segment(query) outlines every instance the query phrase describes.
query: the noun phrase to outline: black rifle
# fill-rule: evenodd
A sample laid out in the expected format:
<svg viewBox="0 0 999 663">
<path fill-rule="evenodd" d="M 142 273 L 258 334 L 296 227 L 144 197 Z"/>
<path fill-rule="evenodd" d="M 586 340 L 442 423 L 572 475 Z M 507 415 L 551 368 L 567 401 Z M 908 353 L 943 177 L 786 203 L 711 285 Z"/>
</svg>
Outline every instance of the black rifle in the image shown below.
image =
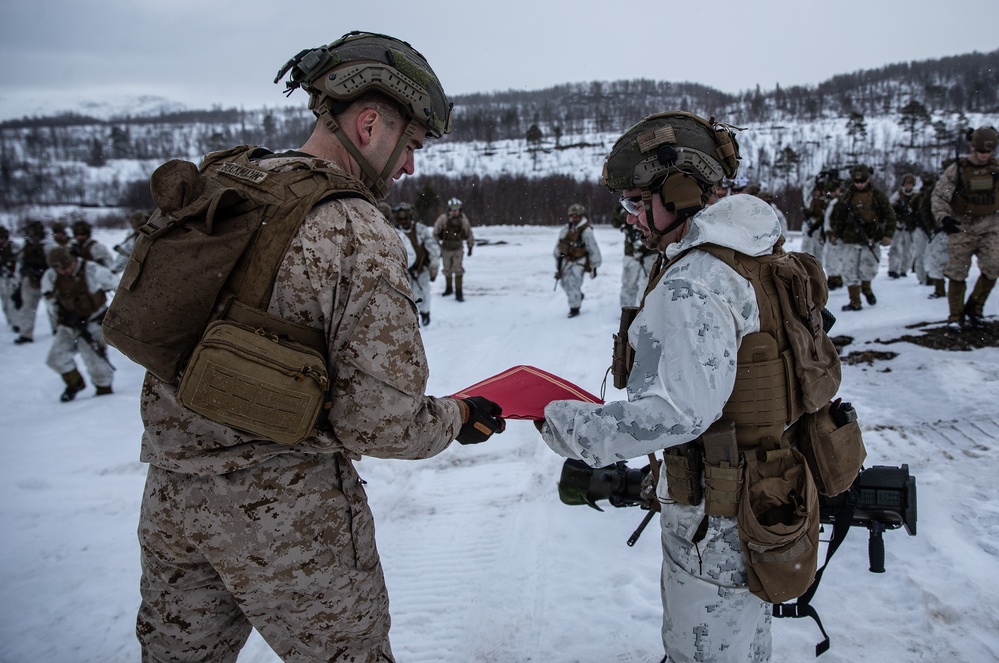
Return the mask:
<svg viewBox="0 0 999 663">
<path fill-rule="evenodd" d="M 562 276 L 562 271 L 565 254 L 560 254 L 557 259 L 557 267 L 555 275 L 555 282 L 553 286 L 553 293 L 557 288 L 558 284 Z"/>
<path fill-rule="evenodd" d="M 856 212 L 852 212 L 851 217 L 854 223 L 856 231 L 857 231 L 865 245 L 872 253 L 876 259 L 880 260 L 880 256 L 874 246 L 872 241 L 866 233 L 863 220 Z"/>
<path fill-rule="evenodd" d="M 67 310 L 62 304 L 57 301 L 56 304 L 58 320 L 63 324 L 76 330 L 80 336 L 87 344 L 113 371 L 117 369 L 111 362 L 107 354 L 106 347 L 95 339 L 87 327 L 88 321 L 81 317 Z"/>
</svg>

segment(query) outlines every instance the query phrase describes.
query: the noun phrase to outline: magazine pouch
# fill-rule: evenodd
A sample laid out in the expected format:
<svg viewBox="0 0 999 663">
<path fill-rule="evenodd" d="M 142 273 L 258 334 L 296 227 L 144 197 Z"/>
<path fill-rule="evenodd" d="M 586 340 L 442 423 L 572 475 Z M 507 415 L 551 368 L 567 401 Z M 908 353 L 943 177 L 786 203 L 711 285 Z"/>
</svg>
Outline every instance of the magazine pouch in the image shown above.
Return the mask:
<svg viewBox="0 0 999 663">
<path fill-rule="evenodd" d="M 802 452 L 812 473 L 818 492 L 826 496 L 836 496 L 849 489 L 860 472 L 867 455 L 856 413 L 851 404 L 837 399 L 828 403 L 814 413 L 803 415 L 797 424 L 797 448 Z"/>
<path fill-rule="evenodd" d="M 329 407 L 329 381 L 325 358 L 315 349 L 281 336 L 226 320 L 211 323 L 195 349 L 178 389 L 178 398 L 186 407 L 212 420 L 281 444 L 296 444 L 309 435 L 324 409 Z"/>
<path fill-rule="evenodd" d="M 778 449 L 745 454 L 745 474 L 738 514 L 738 533 L 747 564 L 748 587 L 753 594 L 770 603 L 782 603 L 803 595 L 813 581 L 816 572 L 818 551 L 819 508 L 817 491 L 805 460 L 799 452 L 787 446 Z"/>
</svg>

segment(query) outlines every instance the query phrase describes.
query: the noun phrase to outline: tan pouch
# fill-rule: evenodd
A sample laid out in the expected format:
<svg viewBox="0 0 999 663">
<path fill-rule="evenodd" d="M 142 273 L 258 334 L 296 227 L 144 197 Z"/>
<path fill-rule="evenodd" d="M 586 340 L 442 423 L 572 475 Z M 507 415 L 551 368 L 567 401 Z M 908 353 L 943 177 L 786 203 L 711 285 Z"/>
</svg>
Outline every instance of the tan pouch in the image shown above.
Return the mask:
<svg viewBox="0 0 999 663">
<path fill-rule="evenodd" d="M 693 442 L 664 449 L 664 461 L 667 478 L 667 492 L 670 499 L 677 503 L 692 506 L 700 504 L 703 498 L 701 479 L 703 471 L 703 452 L 700 446 Z"/>
<path fill-rule="evenodd" d="M 836 496 L 849 489 L 860 472 L 867 455 L 861 430 L 855 416 L 842 425 L 838 424 L 832 413 L 832 408 L 840 405 L 830 402 L 812 414 L 805 414 L 798 423 L 797 446 L 807 461 L 819 493 L 826 496 Z"/>
<path fill-rule="evenodd" d="M 282 444 L 296 444 L 311 433 L 324 407 L 328 407 L 329 381 L 325 357 L 310 347 L 222 319 L 210 324 L 195 349 L 178 389 L 178 397 L 184 406 L 212 420 Z"/>
<path fill-rule="evenodd" d="M 738 527 L 740 542 L 746 559 L 749 591 L 765 601 L 777 604 L 803 595 L 813 581 L 817 567 L 819 516 L 818 495 L 809 470 L 802 455 L 794 449 L 782 448 L 762 455 L 747 454 L 744 480 L 738 514 Z"/>
</svg>

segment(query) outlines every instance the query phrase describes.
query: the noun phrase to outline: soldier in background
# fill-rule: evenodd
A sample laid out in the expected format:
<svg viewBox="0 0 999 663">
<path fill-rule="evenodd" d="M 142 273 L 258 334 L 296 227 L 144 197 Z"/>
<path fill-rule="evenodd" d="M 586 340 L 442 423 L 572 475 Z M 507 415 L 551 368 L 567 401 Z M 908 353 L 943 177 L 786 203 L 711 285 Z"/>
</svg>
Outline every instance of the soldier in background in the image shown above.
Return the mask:
<svg viewBox="0 0 999 663">
<path fill-rule="evenodd" d="M 114 257 L 107 247 L 92 237 L 92 226 L 88 221 L 78 220 L 73 223 L 72 229 L 74 238 L 73 249 L 77 255 L 89 262 L 95 262 L 110 270 L 114 264 Z"/>
<path fill-rule="evenodd" d="M 823 265 L 827 278 L 827 286 L 830 291 L 843 287 L 843 279 L 842 275 L 845 256 L 845 244 L 835 236 L 831 224 L 831 216 L 836 203 L 843 193 L 843 183 L 837 176 L 834 181 L 830 184 L 831 188 L 828 194 L 829 200 L 825 210 L 823 225 L 826 244 Z"/>
<path fill-rule="evenodd" d="M 788 231 L 788 223 L 785 215 L 779 207 L 775 203 L 773 194 L 769 190 L 758 188 L 758 190 L 753 194 L 768 204 L 773 209 L 779 220 L 782 230 L 782 236 L 787 237 Z"/>
<path fill-rule="evenodd" d="M 79 352 L 98 396 L 112 394 L 113 368 L 107 356 L 107 347 L 103 339 L 101 324 L 108 305 L 107 292 L 116 288 L 116 280 L 110 270 L 102 265 L 79 257 L 65 247 L 55 247 L 47 255 L 49 268 L 42 277 L 42 294 L 52 305 L 56 312 L 56 332 L 45 363 L 61 376 L 66 386 L 60 397 L 61 402 L 70 402 L 87 386 L 76 365 L 74 355 Z"/>
<path fill-rule="evenodd" d="M 17 265 L 16 279 L 20 288 L 14 292 L 14 303 L 19 312 L 18 321 L 19 336 L 15 339 L 14 344 L 33 343 L 37 309 L 42 297 L 41 292 L 41 282 L 42 276 L 48 268 L 47 255 L 54 246 L 51 242 L 46 240 L 45 228 L 41 221 L 33 220 L 28 222 L 24 230 L 25 240 Z"/>
<path fill-rule="evenodd" d="M 991 126 L 983 126 L 967 134 L 969 153 L 948 166 L 933 190 L 932 199 L 932 210 L 943 231 L 948 234 L 948 260 L 944 273 L 948 280 L 947 294 L 949 306 L 948 324 L 958 327 L 980 325 L 983 319 L 985 302 L 999 275 L 999 163 L 994 156 L 999 138 L 999 132 Z M 973 256 L 977 256 L 980 275 L 969 298 L 965 302 L 966 282 Z"/>
<path fill-rule="evenodd" d="M 72 238 L 67 231 L 67 223 L 60 221 L 56 221 L 51 224 L 51 230 L 53 246 L 62 246 L 66 247 L 70 246 L 72 242 Z"/>
<path fill-rule="evenodd" d="M 901 187 L 893 193 L 889 200 L 896 215 L 896 230 L 889 249 L 889 267 L 888 276 L 893 279 L 907 276 L 909 270 L 913 265 L 914 250 L 913 245 L 913 234 L 919 222 L 919 216 L 916 204 L 915 175 L 906 172 L 901 179 Z"/>
<path fill-rule="evenodd" d="M 835 179 L 831 178 L 828 172 L 822 171 L 815 177 L 812 189 L 805 199 L 803 213 L 801 251 L 808 253 L 816 257 L 820 264 L 823 262 L 825 249 L 825 234 L 824 223 L 826 210 L 830 203 L 832 188 L 835 184 Z"/>
<path fill-rule="evenodd" d="M 7 323 L 15 333 L 19 331 L 19 320 L 17 308 L 14 301 L 14 293 L 18 289 L 17 272 L 17 264 L 20 248 L 10 238 L 10 231 L 4 226 L 0 226 L 0 303 Z"/>
<path fill-rule="evenodd" d="M 572 203 L 568 209 L 569 222 L 561 228 L 558 241 L 553 252 L 556 262 L 556 277 L 567 297 L 570 318 L 578 316 L 584 295 L 581 290 L 584 277 L 587 273 L 594 279 L 597 275 L 597 269 L 601 263 L 601 254 L 588 220 L 585 207 L 578 203 Z"/>
<path fill-rule="evenodd" d="M 926 285 L 933 286 L 933 291 L 929 295 L 928 299 L 939 299 L 947 296 L 947 282 L 942 270 L 947 266 L 947 239 L 949 235 L 943 231 L 933 214 L 933 191 L 937 183 L 937 177 L 935 173 L 928 173 L 923 176 L 923 195 L 919 202 L 919 226 L 929 239 L 923 252 L 923 266 L 926 271 Z"/>
<path fill-rule="evenodd" d="M 633 225 L 626 222 L 627 215 L 622 208 L 618 207 L 611 217 L 612 226 L 621 230 L 624 235 L 624 252 L 620 298 L 620 307 L 632 307 L 638 303 L 640 294 L 644 291 L 650 273 L 659 255 L 658 252 L 646 246 L 641 231 Z"/>
<path fill-rule="evenodd" d="M 111 268 L 112 273 L 120 273 L 125 269 L 138 236 L 138 230 L 149 218 L 150 212 L 143 210 L 136 210 L 130 215 L 129 220 L 130 230 L 118 245 L 117 243 L 113 248 L 114 254 L 114 262 Z"/>
<path fill-rule="evenodd" d="M 912 204 L 916 212 L 916 225 L 912 233 L 912 244 L 913 268 L 918 280 L 921 285 L 934 285 L 929 277 L 926 262 L 930 241 L 934 234 L 936 225 L 932 215 L 931 206 L 931 192 L 936 183 L 936 174 L 926 173 L 921 176 L 921 185 Z"/>
<path fill-rule="evenodd" d="M 862 311 L 861 294 L 865 297 L 869 305 L 875 305 L 877 300 L 871 285 L 880 265 L 881 246 L 889 246 L 896 229 L 896 218 L 888 197 L 871 183 L 871 168 L 865 165 L 858 165 L 851 168 L 851 183 L 844 194 L 835 204 L 830 219 L 833 232 L 843 243 L 842 277 L 849 290 L 850 302 L 841 308 L 845 311 Z"/>
<path fill-rule="evenodd" d="M 471 224 L 463 211 L 463 205 L 461 200 L 457 198 L 451 198 L 448 202 L 448 209 L 446 213 L 439 216 L 434 225 L 433 235 L 441 247 L 443 271 L 446 281 L 446 287 L 443 295 L 447 296 L 454 293 L 456 301 L 463 302 L 463 242 L 467 244 L 467 256 L 472 256 L 474 241 Z"/>
<path fill-rule="evenodd" d="M 437 277 L 441 253 L 440 248 L 433 236 L 433 231 L 425 225 L 415 220 L 413 206 L 406 202 L 395 205 L 391 210 L 397 230 L 407 248 L 407 254 L 412 256 L 407 265 L 407 270 L 410 284 L 423 326 L 430 325 L 430 306 L 431 292 L 430 285 Z"/>
</svg>

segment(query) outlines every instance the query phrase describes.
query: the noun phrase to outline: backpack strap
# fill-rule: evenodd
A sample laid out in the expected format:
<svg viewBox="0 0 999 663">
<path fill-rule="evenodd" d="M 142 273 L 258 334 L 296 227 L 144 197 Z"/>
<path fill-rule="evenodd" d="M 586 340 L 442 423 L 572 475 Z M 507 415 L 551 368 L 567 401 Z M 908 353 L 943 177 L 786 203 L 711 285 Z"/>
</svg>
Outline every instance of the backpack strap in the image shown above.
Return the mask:
<svg viewBox="0 0 999 663">
<path fill-rule="evenodd" d="M 815 647 L 816 658 L 830 648 L 830 639 L 823 626 L 816 610 L 810 602 L 816 592 L 824 571 L 833 555 L 845 538 L 851 527 L 855 506 L 855 496 L 851 492 L 850 496 L 835 512 L 833 523 L 833 532 L 827 548 L 826 557 L 822 567 L 817 571 L 814 579 L 808 590 L 793 603 L 785 603 L 773 604 L 773 618 L 798 618 L 809 617 L 813 619 L 824 637 Z"/>
<path fill-rule="evenodd" d="M 351 176 L 336 170 L 303 164 L 288 171 L 272 171 L 261 169 L 256 162 L 276 155 L 260 148 L 245 146 L 207 156 L 201 170 L 209 177 L 230 187 L 242 189 L 258 204 L 268 207 L 263 215 L 266 221 L 261 225 L 227 280 L 216 307 L 216 319 L 224 317 L 254 327 L 262 327 L 326 353 L 326 334 L 312 328 L 266 313 L 278 270 L 305 217 L 319 204 L 335 199 L 362 198 L 375 205 L 372 195 L 363 184 Z"/>
</svg>

